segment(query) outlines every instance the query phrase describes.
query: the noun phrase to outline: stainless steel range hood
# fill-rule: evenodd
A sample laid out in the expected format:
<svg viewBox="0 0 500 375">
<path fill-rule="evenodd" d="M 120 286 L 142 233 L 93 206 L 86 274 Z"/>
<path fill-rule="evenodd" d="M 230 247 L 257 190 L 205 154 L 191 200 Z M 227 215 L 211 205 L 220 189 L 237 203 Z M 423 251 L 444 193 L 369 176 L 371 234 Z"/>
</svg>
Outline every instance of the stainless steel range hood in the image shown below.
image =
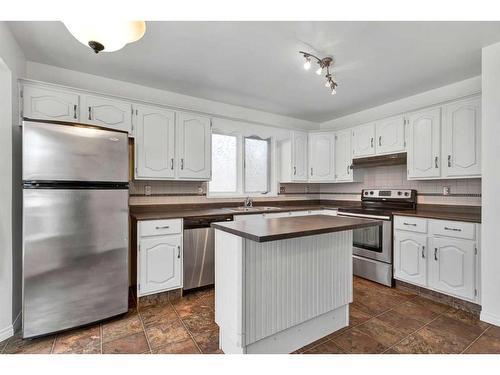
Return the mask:
<svg viewBox="0 0 500 375">
<path fill-rule="evenodd" d="M 403 153 L 399 153 L 395 154 L 374 156 L 361 158 L 354 158 L 352 164 L 352 168 L 360 168 L 380 166 L 398 165 L 402 165 L 407 163 L 407 152 Z"/>
</svg>

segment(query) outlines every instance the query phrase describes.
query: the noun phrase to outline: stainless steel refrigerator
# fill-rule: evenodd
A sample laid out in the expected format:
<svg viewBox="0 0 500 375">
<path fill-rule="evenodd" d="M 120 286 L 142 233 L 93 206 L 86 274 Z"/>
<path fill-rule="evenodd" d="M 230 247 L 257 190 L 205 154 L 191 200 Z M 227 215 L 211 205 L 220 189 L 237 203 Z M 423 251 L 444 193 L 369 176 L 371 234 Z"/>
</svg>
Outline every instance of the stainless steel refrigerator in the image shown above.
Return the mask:
<svg viewBox="0 0 500 375">
<path fill-rule="evenodd" d="M 75 124 L 57 124 L 41 122 L 25 121 L 23 127 L 23 338 L 34 337 L 87 324 L 127 312 L 128 308 L 128 142 L 126 133 L 86 127 Z"/>
</svg>

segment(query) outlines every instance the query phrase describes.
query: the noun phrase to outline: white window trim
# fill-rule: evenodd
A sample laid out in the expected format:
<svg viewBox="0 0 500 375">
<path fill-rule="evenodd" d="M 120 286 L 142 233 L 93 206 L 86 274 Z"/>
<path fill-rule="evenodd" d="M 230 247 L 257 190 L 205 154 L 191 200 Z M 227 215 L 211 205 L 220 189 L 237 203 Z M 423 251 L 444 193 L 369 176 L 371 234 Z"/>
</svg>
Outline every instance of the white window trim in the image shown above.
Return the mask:
<svg viewBox="0 0 500 375">
<path fill-rule="evenodd" d="M 208 182 L 206 198 L 243 198 L 247 197 L 258 198 L 277 197 L 278 195 L 277 181 L 276 146 L 276 140 L 274 136 L 260 138 L 263 139 L 269 139 L 270 145 L 269 188 L 269 192 L 265 194 L 261 193 L 247 193 L 243 192 L 244 174 L 244 147 L 243 143 L 245 138 L 252 138 L 252 136 L 243 135 L 239 132 L 230 132 L 213 129 L 211 133 L 216 134 L 232 136 L 237 137 L 237 192 L 210 192 L 209 186 L 210 182 Z M 255 137 L 259 137 L 257 134 Z"/>
</svg>

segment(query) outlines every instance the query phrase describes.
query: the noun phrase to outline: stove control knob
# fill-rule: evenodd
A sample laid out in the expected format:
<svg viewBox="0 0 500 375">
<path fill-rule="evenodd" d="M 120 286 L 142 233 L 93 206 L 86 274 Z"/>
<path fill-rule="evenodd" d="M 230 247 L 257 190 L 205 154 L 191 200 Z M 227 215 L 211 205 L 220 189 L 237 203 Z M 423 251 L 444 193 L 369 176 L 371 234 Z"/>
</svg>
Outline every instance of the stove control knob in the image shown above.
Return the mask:
<svg viewBox="0 0 500 375">
<path fill-rule="evenodd" d="M 368 192 L 366 191 L 365 190 L 364 195 L 368 195 Z"/>
<path fill-rule="evenodd" d="M 409 192 L 405 192 L 404 194 L 405 196 L 409 196 Z"/>
<path fill-rule="evenodd" d="M 400 192 L 399 190 L 397 193 L 398 196 L 401 196 L 402 194 L 401 190 Z"/>
<path fill-rule="evenodd" d="M 372 191 L 370 191 L 370 195 L 373 195 L 375 193 Z"/>
</svg>

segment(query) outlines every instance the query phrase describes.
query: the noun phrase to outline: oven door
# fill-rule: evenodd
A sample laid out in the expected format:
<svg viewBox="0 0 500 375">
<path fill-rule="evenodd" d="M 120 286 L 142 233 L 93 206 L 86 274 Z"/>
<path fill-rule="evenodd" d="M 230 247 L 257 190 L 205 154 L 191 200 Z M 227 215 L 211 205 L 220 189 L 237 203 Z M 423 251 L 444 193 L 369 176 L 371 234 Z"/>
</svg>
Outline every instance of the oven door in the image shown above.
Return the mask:
<svg viewBox="0 0 500 375">
<path fill-rule="evenodd" d="M 381 226 L 375 226 L 366 228 L 354 229 L 353 232 L 353 254 L 363 257 L 388 263 L 392 263 L 392 222 L 390 218 L 386 217 L 378 217 L 370 215 L 354 214 L 346 213 L 342 212 L 337 215 L 342 216 L 359 217 L 365 219 L 381 220 L 384 224 Z"/>
</svg>

